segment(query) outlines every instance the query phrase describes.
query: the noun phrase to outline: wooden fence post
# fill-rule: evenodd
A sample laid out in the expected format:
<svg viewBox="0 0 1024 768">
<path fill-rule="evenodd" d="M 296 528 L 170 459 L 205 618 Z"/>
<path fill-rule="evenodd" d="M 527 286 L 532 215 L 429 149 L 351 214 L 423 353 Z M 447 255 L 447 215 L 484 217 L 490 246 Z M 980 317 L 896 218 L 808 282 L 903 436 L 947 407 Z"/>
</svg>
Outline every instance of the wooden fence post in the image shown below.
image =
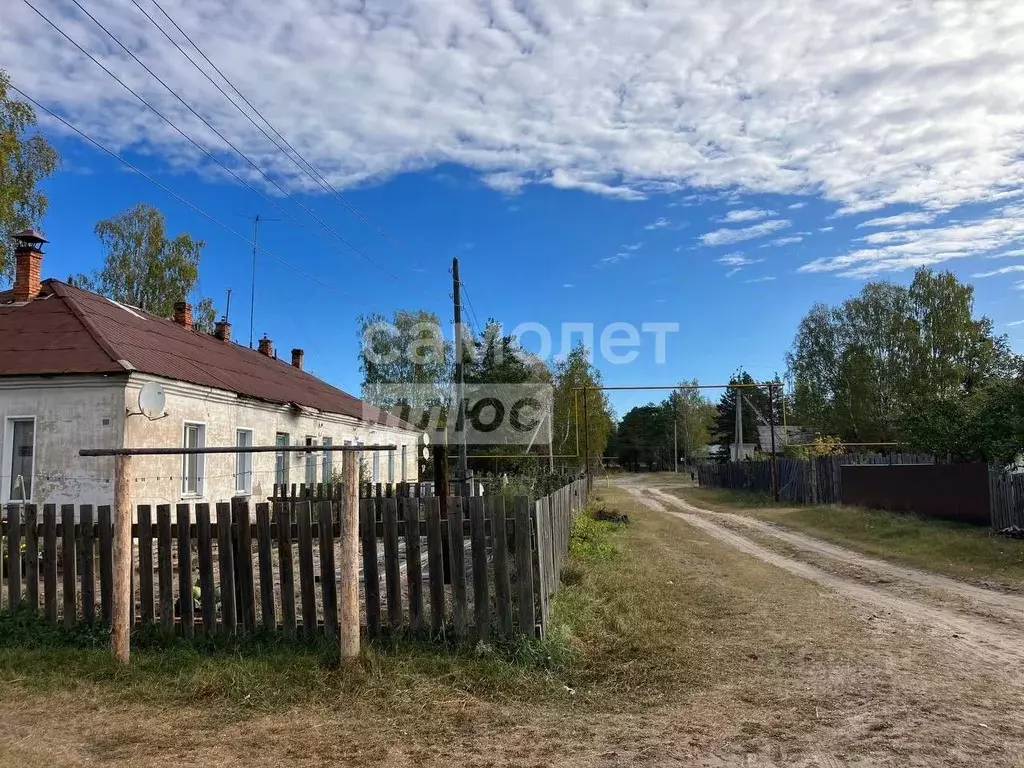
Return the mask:
<svg viewBox="0 0 1024 768">
<path fill-rule="evenodd" d="M 115 456 L 115 521 L 113 535 L 113 586 L 111 642 L 114 657 L 120 664 L 128 664 L 130 656 L 130 624 L 132 599 L 131 590 L 131 573 L 132 567 L 131 544 L 131 506 L 129 476 L 130 466 L 130 456 Z"/>
<path fill-rule="evenodd" d="M 359 496 L 358 469 L 361 458 L 360 452 L 345 452 L 343 456 L 343 467 L 342 471 L 345 491 L 341 512 L 340 551 L 340 569 L 339 622 L 339 655 L 342 660 L 356 659 L 360 651 L 360 628 L 358 595 L 359 577 Z"/>
</svg>

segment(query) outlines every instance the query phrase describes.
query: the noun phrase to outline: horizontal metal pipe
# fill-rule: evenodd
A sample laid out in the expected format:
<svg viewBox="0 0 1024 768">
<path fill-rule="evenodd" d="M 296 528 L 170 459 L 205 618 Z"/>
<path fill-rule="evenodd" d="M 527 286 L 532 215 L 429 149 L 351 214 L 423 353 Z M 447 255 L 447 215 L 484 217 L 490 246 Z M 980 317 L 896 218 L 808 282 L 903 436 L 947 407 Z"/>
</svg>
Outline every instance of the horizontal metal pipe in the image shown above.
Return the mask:
<svg viewBox="0 0 1024 768">
<path fill-rule="evenodd" d="M 245 453 L 314 453 L 323 451 L 328 452 L 385 452 L 398 450 L 398 445 L 291 445 L 287 446 L 246 446 L 181 448 L 125 448 L 103 449 L 79 449 L 79 456 L 90 457 L 160 455 L 240 454 Z"/>
</svg>

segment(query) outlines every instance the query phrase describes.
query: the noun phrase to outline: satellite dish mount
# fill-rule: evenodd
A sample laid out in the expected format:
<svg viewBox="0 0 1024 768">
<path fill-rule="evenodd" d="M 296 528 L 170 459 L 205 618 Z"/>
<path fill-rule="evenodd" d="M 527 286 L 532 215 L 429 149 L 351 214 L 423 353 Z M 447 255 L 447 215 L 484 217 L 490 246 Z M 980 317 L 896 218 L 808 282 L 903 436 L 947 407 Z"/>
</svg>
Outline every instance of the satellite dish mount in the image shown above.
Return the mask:
<svg viewBox="0 0 1024 768">
<path fill-rule="evenodd" d="M 156 382 L 147 382 L 141 388 L 138 395 L 138 413 L 133 413 L 129 411 L 127 415 L 141 415 L 152 421 L 164 418 L 169 415 L 164 411 L 166 400 L 163 386 Z"/>
</svg>

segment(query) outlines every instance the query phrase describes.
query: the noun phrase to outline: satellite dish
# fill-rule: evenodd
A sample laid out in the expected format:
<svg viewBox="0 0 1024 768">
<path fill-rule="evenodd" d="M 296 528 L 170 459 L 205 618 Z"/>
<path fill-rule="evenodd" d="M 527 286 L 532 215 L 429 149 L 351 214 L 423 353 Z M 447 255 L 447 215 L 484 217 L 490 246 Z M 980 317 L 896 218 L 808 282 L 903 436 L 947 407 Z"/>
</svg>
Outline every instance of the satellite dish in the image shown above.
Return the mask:
<svg viewBox="0 0 1024 768">
<path fill-rule="evenodd" d="M 139 392 L 138 401 L 140 412 L 150 419 L 156 419 L 163 416 L 166 398 L 162 385 L 156 382 L 148 382 L 142 386 Z"/>
<path fill-rule="evenodd" d="M 430 451 L 427 446 L 423 446 L 421 450 L 421 455 L 424 460 L 430 460 Z"/>
<path fill-rule="evenodd" d="M 430 441 L 429 435 L 426 433 L 421 433 L 419 440 L 421 444 L 425 446 L 429 445 Z"/>
</svg>

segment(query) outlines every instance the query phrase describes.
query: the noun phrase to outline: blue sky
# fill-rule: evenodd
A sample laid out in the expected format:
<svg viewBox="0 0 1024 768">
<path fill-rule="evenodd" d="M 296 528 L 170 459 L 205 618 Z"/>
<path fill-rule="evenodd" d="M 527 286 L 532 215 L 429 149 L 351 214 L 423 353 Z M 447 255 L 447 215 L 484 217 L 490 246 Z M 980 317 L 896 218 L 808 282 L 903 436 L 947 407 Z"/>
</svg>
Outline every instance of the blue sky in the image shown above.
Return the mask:
<svg viewBox="0 0 1024 768">
<path fill-rule="evenodd" d="M 309 369 L 345 389 L 359 390 L 357 314 L 423 307 L 450 317 L 450 260 L 459 256 L 474 319 L 544 323 L 557 337 L 562 323 L 677 322 L 661 365 L 649 336 L 631 365 L 600 364 L 608 384 L 671 384 L 687 377 L 717 383 L 741 366 L 765 379 L 782 369 L 798 321 L 814 301 L 837 302 L 857 292 L 867 278 L 908 282 L 915 265 L 949 269 L 976 285 L 977 308 L 1024 350 L 1020 287 L 1024 287 L 1024 207 L 1020 205 L 1023 53 L 1024 13 L 1012 3 L 905 8 L 874 1 L 843 9 L 830 2 L 589 4 L 565 1 L 547 5 L 453 2 L 340 4 L 329 11 L 303 0 L 240 5 L 222 0 L 164 6 L 241 91 L 338 187 L 373 227 L 315 188 L 126 0 L 99 0 L 89 8 L 110 30 L 280 184 L 361 252 L 356 254 L 267 184 L 74 7 L 57 0 L 38 0 L 39 9 L 187 132 L 301 222 L 298 226 L 210 163 L 19 1 L 0 33 L 0 65 L 20 88 L 128 158 L 207 213 L 247 237 L 252 227 L 240 214 L 279 218 L 261 228 L 261 244 L 306 274 L 259 255 L 255 333 L 271 335 L 281 355 L 302 346 Z M 64 167 L 49 183 L 47 277 L 95 269 L 102 259 L 92 225 L 140 201 L 164 210 L 171 233 L 186 231 L 207 241 L 199 289 L 222 309 L 229 287 L 235 339 L 248 339 L 250 247 L 44 117 L 40 124 L 64 155 Z M 631 392 L 613 398 L 619 414 L 650 396 Z"/>
</svg>

